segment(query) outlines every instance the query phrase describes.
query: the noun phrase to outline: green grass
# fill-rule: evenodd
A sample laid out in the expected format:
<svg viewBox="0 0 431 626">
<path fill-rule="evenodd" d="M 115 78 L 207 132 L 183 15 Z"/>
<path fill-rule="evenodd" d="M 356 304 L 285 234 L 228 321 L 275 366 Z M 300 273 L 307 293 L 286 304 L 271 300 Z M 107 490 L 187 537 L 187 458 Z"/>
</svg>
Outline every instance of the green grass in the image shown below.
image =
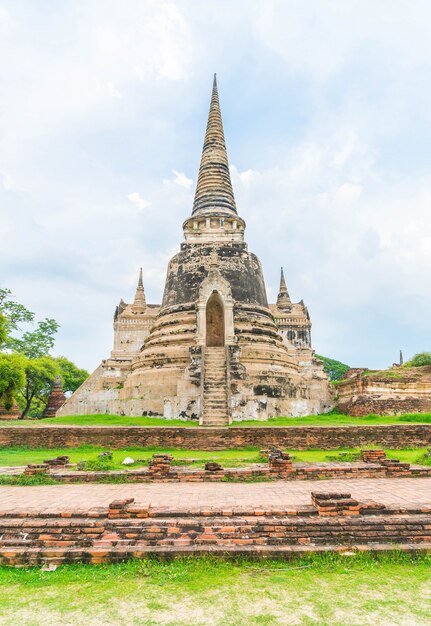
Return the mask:
<svg viewBox="0 0 431 626">
<path fill-rule="evenodd" d="M 43 572 L 39 569 L 18 569 L 0 568 L 0 623 L 5 626 L 18 624 L 37 626 L 48 624 L 126 625 L 217 626 L 275 626 L 283 624 L 297 624 L 301 626 L 338 626 L 366 624 L 408 624 L 413 626 L 430 623 L 431 617 L 430 587 L 431 583 L 431 557 L 424 555 L 414 558 L 404 553 L 393 553 L 380 556 L 363 554 L 353 556 L 317 555 L 291 561 L 249 561 L 240 559 L 232 561 L 210 558 L 183 559 L 167 562 L 154 560 L 132 561 L 121 564 L 96 566 L 76 565 L 62 566 L 54 572 Z"/>
<path fill-rule="evenodd" d="M 400 423 L 431 423 L 431 413 L 415 414 L 407 414 L 399 416 L 381 416 L 372 414 L 362 417 L 355 417 L 343 414 L 333 413 L 300 417 L 293 418 L 289 417 L 282 417 L 272 418 L 265 422 L 259 421 L 250 421 L 234 422 L 232 426 L 244 427 L 257 426 L 263 427 L 298 426 L 346 426 L 353 425 L 357 426 L 364 425 L 390 425 Z"/>
<path fill-rule="evenodd" d="M 233 422 L 230 427 L 274 427 L 297 426 L 331 426 L 396 424 L 401 423 L 431 423 L 431 413 L 415 414 L 407 414 L 399 416 L 388 416 L 370 415 L 362 417 L 354 417 L 344 414 L 330 413 L 326 414 L 297 417 L 282 417 L 272 418 L 267 421 L 256 420 Z M 101 426 L 129 426 L 152 427 L 156 426 L 189 428 L 199 426 L 197 421 L 166 420 L 159 417 L 124 416 L 99 414 L 93 415 L 69 416 L 39 420 L 32 419 L 22 420 L 0 421 L 0 427 L 22 427 L 26 426 L 41 427 L 50 425 Z"/>
<path fill-rule="evenodd" d="M 76 448 L 34 449 L 24 447 L 0 448 L 0 466 L 20 466 L 32 463 L 39 463 L 46 459 L 68 454 L 72 463 L 76 463 L 80 461 L 89 461 L 89 469 L 100 470 L 107 469 L 127 469 L 121 463 L 128 456 L 138 462 L 132 468 L 148 465 L 148 460 L 156 453 L 168 453 L 173 455 L 175 464 L 186 465 L 192 467 L 200 467 L 207 461 L 215 461 L 226 467 L 237 467 L 266 461 L 260 457 L 258 448 L 231 449 L 216 451 L 175 449 L 171 448 L 128 448 L 113 450 L 113 457 L 112 462 L 100 461 L 96 457 L 107 448 L 85 445 Z M 338 461 L 349 460 L 344 458 L 343 453 L 350 455 L 359 453 L 361 449 L 341 448 L 337 450 L 318 450 L 312 449 L 299 451 L 292 449 L 286 450 L 294 457 L 294 461 L 321 462 L 331 461 L 338 457 Z M 408 448 L 399 450 L 390 449 L 386 450 L 388 457 L 411 463 L 426 463 L 431 465 L 431 457 L 426 457 L 427 448 Z M 190 464 L 185 460 L 194 460 Z"/>
</svg>

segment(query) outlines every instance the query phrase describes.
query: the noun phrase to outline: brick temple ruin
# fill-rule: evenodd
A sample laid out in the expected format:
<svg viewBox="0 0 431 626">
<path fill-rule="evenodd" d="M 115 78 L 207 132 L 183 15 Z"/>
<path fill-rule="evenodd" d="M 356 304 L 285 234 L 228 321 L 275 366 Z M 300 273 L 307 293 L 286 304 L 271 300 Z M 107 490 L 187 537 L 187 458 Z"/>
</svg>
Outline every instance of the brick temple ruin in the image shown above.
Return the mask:
<svg viewBox="0 0 431 626">
<path fill-rule="evenodd" d="M 133 415 L 158 415 L 167 418 L 197 419 L 202 425 L 224 425 L 234 420 L 251 419 L 265 420 L 273 416 L 295 416 L 328 412 L 333 406 L 333 396 L 321 361 L 315 358 L 311 343 L 311 320 L 304 302 L 292 303 L 282 270 L 278 299 L 274 305 L 268 303 L 261 263 L 255 254 L 250 252 L 244 238 L 245 222 L 238 214 L 230 175 L 216 80 L 214 76 L 210 108 L 192 213 L 183 223 L 184 238 L 179 252 L 169 261 L 162 305 L 147 304 L 141 273 L 133 303 L 127 304 L 121 300 L 114 317 L 114 346 L 111 354 L 66 402 L 56 415 L 107 413 Z"/>
</svg>

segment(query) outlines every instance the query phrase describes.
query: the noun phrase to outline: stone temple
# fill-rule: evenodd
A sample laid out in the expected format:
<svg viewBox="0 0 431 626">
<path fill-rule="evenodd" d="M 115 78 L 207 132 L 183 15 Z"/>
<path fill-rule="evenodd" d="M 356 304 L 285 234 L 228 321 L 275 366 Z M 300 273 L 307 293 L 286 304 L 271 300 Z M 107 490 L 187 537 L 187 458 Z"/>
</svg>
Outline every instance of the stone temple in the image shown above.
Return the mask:
<svg viewBox="0 0 431 626">
<path fill-rule="evenodd" d="M 158 415 L 168 419 L 179 418 L 198 421 L 204 425 L 224 425 L 234 420 L 255 419 L 265 420 L 274 416 L 294 416 L 326 412 L 333 407 L 333 399 L 328 380 L 320 361 L 315 358 L 311 343 L 311 324 L 308 311 L 303 302 L 293 303 L 290 298 L 282 270 L 279 295 L 275 304 L 268 304 L 261 263 L 255 254 L 250 252 L 244 239 L 245 223 L 237 211 L 230 175 L 216 80 L 214 76 L 210 108 L 192 213 L 183 223 L 184 238 L 179 251 L 169 262 L 161 306 L 146 303 L 141 271 L 134 301 L 128 305 L 121 299 L 114 316 L 114 346 L 111 354 L 67 401 L 56 415 L 108 413 L 131 415 Z"/>
</svg>

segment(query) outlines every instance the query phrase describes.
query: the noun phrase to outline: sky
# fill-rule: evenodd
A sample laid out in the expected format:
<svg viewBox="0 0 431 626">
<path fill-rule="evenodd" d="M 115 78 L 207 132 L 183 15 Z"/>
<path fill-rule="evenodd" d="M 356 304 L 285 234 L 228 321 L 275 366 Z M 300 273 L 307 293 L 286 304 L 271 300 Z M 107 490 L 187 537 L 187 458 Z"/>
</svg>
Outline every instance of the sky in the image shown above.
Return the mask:
<svg viewBox="0 0 431 626">
<path fill-rule="evenodd" d="M 317 352 L 357 367 L 383 368 L 396 361 L 401 347 L 406 357 L 431 348 L 431 7 L 429 0 L 222 0 L 213 3 L 196 0 L 0 0 L 0 287 L 6 287 L 40 319 L 51 316 L 61 324 L 54 353 L 63 355 L 91 371 L 112 351 L 114 309 L 121 297 L 131 302 L 142 265 L 147 302 L 161 303 L 168 259 L 178 251 L 182 238 L 182 224 L 191 211 L 209 104 L 213 72 L 217 75 L 230 166 L 238 210 L 247 223 L 246 241 L 262 261 L 269 301 L 276 300 L 281 265 L 293 301 L 304 300 L 311 314 L 313 345 Z"/>
</svg>

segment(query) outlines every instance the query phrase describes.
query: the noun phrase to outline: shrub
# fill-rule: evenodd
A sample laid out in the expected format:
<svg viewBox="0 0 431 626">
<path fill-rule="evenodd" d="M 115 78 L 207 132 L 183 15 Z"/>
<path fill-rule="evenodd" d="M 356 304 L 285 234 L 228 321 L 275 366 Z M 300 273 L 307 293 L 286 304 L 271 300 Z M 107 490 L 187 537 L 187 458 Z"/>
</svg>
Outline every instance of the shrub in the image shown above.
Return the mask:
<svg viewBox="0 0 431 626">
<path fill-rule="evenodd" d="M 422 352 L 417 354 L 410 360 L 403 365 L 406 367 L 414 367 L 431 366 L 431 352 Z"/>
<path fill-rule="evenodd" d="M 111 460 L 99 459 L 88 460 L 79 462 L 77 469 L 84 471 L 96 471 L 94 472 L 103 471 L 109 471 L 117 469 L 115 465 Z"/>
<path fill-rule="evenodd" d="M 323 369 L 327 374 L 331 381 L 335 381 L 340 380 L 343 376 L 351 367 L 337 360 L 315 354 L 316 358 L 322 361 L 324 365 Z"/>
</svg>

